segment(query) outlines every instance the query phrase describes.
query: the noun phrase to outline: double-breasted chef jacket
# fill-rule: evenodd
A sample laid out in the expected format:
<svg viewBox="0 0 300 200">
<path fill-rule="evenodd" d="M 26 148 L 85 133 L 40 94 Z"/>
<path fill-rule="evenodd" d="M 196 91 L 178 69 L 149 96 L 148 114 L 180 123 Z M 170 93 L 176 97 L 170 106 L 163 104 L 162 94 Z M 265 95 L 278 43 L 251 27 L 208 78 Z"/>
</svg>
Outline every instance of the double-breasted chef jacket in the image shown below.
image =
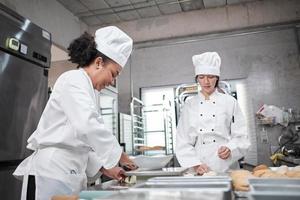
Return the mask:
<svg viewBox="0 0 300 200">
<path fill-rule="evenodd" d="M 24 176 L 24 180 L 27 180 L 28 175 L 34 175 L 36 179 L 36 193 L 38 197 L 39 191 L 47 187 L 47 185 L 42 185 L 44 178 L 48 179 L 47 184 L 51 180 L 62 182 L 70 191 L 66 193 L 78 194 L 82 190 L 86 188 L 87 176 L 93 176 L 98 172 L 101 167 L 110 168 L 116 166 L 121 156 L 122 150 L 113 134 L 104 126 L 103 118 L 100 113 L 100 108 L 98 94 L 99 92 L 94 89 L 90 78 L 83 69 L 67 71 L 59 77 L 42 115 L 36 130 L 28 140 L 27 147 L 35 152 L 23 161 L 18 167 L 14 173 L 15 176 Z M 23 187 L 26 187 L 28 181 L 23 181 Z M 26 195 L 23 190 L 23 197 Z"/>
<path fill-rule="evenodd" d="M 245 119 L 235 98 L 227 94 L 220 93 L 217 90 L 209 96 L 209 100 L 205 100 L 205 96 L 201 92 L 197 95 L 186 101 L 181 114 L 177 129 L 176 146 L 176 155 L 179 162 L 182 167 L 191 167 L 202 164 L 207 164 L 211 170 L 218 172 L 224 172 L 230 169 L 240 168 L 237 161 L 245 155 L 250 145 L 248 137 Z M 224 160 L 218 157 L 218 149 L 222 146 L 227 146 L 231 151 L 231 155 L 228 159 Z"/>
</svg>

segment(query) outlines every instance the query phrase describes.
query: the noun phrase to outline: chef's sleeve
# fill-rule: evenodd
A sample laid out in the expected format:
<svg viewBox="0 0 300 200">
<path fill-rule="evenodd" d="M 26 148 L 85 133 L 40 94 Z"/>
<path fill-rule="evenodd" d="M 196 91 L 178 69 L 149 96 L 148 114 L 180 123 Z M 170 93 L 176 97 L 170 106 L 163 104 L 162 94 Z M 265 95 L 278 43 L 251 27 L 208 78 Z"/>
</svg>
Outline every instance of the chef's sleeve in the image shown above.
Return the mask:
<svg viewBox="0 0 300 200">
<path fill-rule="evenodd" d="M 231 151 L 232 159 L 237 160 L 245 156 L 250 146 L 250 143 L 247 130 L 246 121 L 244 116 L 236 100 L 234 102 L 233 116 L 232 114 L 231 125 L 230 129 L 231 131 L 231 135 L 230 140 L 227 146 Z"/>
<path fill-rule="evenodd" d="M 202 164 L 201 163 L 197 157 L 196 151 L 195 149 L 196 137 L 192 136 L 189 134 L 191 130 L 190 129 L 189 107 L 191 106 L 186 104 L 183 108 L 182 112 L 181 113 L 180 119 L 178 123 L 176 135 L 176 156 L 179 162 L 182 167 L 192 167 L 198 165 Z"/>
<path fill-rule="evenodd" d="M 117 140 L 113 135 L 105 126 L 102 118 L 97 109 L 96 103 L 93 98 L 89 92 L 90 88 L 86 85 L 79 81 L 75 80 L 70 80 L 65 82 L 63 86 L 64 90 L 62 94 L 60 94 L 60 104 L 67 118 L 73 127 L 75 133 L 75 137 L 93 150 L 99 158 L 101 158 L 104 168 L 111 168 L 117 165 L 122 153 L 122 149 L 119 144 Z"/>
</svg>

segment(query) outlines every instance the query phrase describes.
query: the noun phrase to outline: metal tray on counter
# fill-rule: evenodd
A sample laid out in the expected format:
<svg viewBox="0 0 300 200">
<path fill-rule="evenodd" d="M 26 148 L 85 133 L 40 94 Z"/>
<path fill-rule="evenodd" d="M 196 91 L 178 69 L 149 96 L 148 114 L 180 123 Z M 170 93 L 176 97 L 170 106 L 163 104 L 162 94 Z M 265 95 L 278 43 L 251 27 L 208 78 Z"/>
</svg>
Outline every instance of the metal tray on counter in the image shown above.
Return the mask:
<svg viewBox="0 0 300 200">
<path fill-rule="evenodd" d="M 299 200 L 300 198 L 300 180 L 298 179 L 290 179 L 272 178 L 266 179 L 268 178 L 261 179 L 256 178 L 258 179 L 249 179 L 250 190 L 249 195 L 249 199 L 254 200 Z"/>
<path fill-rule="evenodd" d="M 151 178 L 147 181 L 150 182 L 231 182 L 232 179 L 228 176 L 177 176 L 173 177 L 157 177 Z"/>
<path fill-rule="evenodd" d="M 226 200 L 226 199 L 223 192 L 219 192 L 199 191 L 175 191 L 169 192 L 171 191 L 130 191 L 126 190 L 128 191 L 121 191 L 105 198 L 99 198 L 99 200 L 138 200 L 164 200 L 168 199 L 177 200 L 197 200 L 201 199 L 210 200 Z"/>
<path fill-rule="evenodd" d="M 264 184 L 273 185 L 300 185 L 300 179 L 284 178 L 249 178 L 248 181 L 250 185 L 256 185 L 261 184 L 266 185 Z"/>
<path fill-rule="evenodd" d="M 159 189 L 168 190 L 184 190 L 189 189 L 206 190 L 210 190 L 210 189 L 214 190 L 229 191 L 231 190 L 231 186 L 230 183 L 224 182 L 219 183 L 213 182 L 167 182 L 169 183 L 161 182 L 144 182 L 146 183 L 139 184 L 129 189 L 134 189 L 132 190 L 139 189 L 156 189 L 161 190 Z"/>
<path fill-rule="evenodd" d="M 258 185 L 250 185 L 250 190 L 254 192 L 256 191 L 261 192 L 265 192 L 282 193 L 290 193 L 288 194 L 294 193 L 299 195 L 300 198 L 300 185 L 272 185 L 264 184 L 266 185 L 260 184 Z"/>
<path fill-rule="evenodd" d="M 298 200 L 300 199 L 300 195 L 299 195 L 295 193 L 285 193 L 287 192 L 275 193 L 270 191 L 260 192 L 257 191 L 255 192 L 250 191 L 252 192 L 248 193 L 248 199 L 251 200 Z"/>
<path fill-rule="evenodd" d="M 128 176 L 134 176 L 132 175 L 139 176 L 145 176 L 149 177 L 162 176 L 179 176 L 183 175 L 183 173 L 188 169 L 186 168 L 176 167 L 174 168 L 163 168 L 160 170 L 147 170 L 139 169 L 131 171 L 129 171 L 125 172 L 125 175 Z"/>
<path fill-rule="evenodd" d="M 224 193 L 223 198 L 224 200 L 228 200 L 232 199 L 232 195 L 231 184 L 230 182 L 219 182 L 221 183 L 213 182 L 144 182 L 146 183 L 139 184 L 129 189 L 129 190 L 134 191 L 167 191 L 171 192 L 182 191 L 190 192 L 197 191 L 217 193 Z"/>
</svg>

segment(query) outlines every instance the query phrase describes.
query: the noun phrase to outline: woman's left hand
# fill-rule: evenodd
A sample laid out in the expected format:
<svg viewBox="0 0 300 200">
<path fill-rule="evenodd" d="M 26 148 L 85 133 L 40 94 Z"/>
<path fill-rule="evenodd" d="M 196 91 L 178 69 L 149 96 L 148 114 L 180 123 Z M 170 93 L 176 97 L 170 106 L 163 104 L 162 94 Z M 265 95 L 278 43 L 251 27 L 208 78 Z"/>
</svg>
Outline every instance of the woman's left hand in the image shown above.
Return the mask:
<svg viewBox="0 0 300 200">
<path fill-rule="evenodd" d="M 231 150 L 227 147 L 225 146 L 221 146 L 218 150 L 218 154 L 219 158 L 220 158 L 224 160 L 228 158 L 231 154 Z"/>
<path fill-rule="evenodd" d="M 126 153 L 122 152 L 122 154 L 120 160 L 120 162 L 119 160 L 121 166 L 128 169 L 129 170 L 134 170 L 138 168 L 138 167 L 129 157 Z"/>
</svg>

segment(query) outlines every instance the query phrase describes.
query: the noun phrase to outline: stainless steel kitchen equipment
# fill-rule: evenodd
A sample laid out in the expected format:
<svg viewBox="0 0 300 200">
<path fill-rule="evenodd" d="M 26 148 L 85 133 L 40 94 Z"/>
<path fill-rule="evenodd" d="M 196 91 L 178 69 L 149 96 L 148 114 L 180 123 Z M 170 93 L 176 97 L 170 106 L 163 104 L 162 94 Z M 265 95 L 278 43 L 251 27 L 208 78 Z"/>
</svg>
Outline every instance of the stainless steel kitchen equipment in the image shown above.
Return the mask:
<svg viewBox="0 0 300 200">
<path fill-rule="evenodd" d="M 36 127 L 48 98 L 48 70 L 50 63 L 51 34 L 31 22 L 0 3 L 0 95 L 0 156 L 0 198 L 14 200 L 20 199 L 21 189 L 21 182 L 14 178 L 12 174 L 18 164 L 31 153 L 26 148 L 27 138 L 32 134 Z"/>
<path fill-rule="evenodd" d="M 144 105 L 144 102 L 137 98 L 133 97 L 130 105 L 131 109 L 132 127 L 132 141 L 133 155 L 143 154 L 148 155 L 167 154 L 165 155 L 173 154 L 174 152 L 173 138 L 172 117 L 171 117 L 169 105 L 162 104 Z M 160 134 L 158 136 L 163 137 L 164 143 L 153 147 L 148 146 L 147 139 L 147 134 L 152 134 L 154 133 Z M 158 129 L 152 130 L 151 126 L 147 126 L 147 122 L 149 123 L 153 117 L 153 113 L 159 113 L 159 115 L 155 115 L 161 117 L 161 121 L 159 117 L 160 125 Z"/>
<path fill-rule="evenodd" d="M 267 200 L 293 200 L 300 199 L 300 184 L 299 186 L 300 180 L 298 179 L 281 179 L 283 178 L 277 179 L 279 178 L 260 179 L 256 178 L 258 179 L 249 179 L 250 191 L 248 195 L 250 200 L 262 200 L 260 199 Z"/>
<path fill-rule="evenodd" d="M 159 150 L 154 150 L 145 152 L 146 155 L 150 155 L 161 154 L 162 152 L 167 155 L 169 154 L 173 154 L 174 153 L 173 132 L 172 124 L 171 107 L 170 102 L 165 101 L 164 103 L 160 104 L 155 104 L 144 106 L 144 120 L 145 122 L 144 127 L 145 131 L 144 132 L 146 136 L 146 137 L 150 134 L 156 134 L 158 140 L 158 137 L 163 137 L 164 139 L 163 149 Z M 154 117 L 160 121 L 162 123 L 157 123 L 155 127 L 157 129 L 153 129 L 152 125 Z"/>
<path fill-rule="evenodd" d="M 139 147 L 140 147 L 144 146 L 146 142 L 145 141 L 144 128 L 144 124 L 143 113 L 144 105 L 142 101 L 134 97 L 133 97 L 130 105 L 132 121 L 132 149 L 133 155 L 137 155 L 141 153 L 142 152 L 138 151 Z"/>
<path fill-rule="evenodd" d="M 125 175 L 128 176 L 134 176 L 132 175 L 139 177 L 148 177 L 145 179 L 151 178 L 149 177 L 166 176 L 182 176 L 183 174 L 187 169 L 187 168 L 176 167 L 174 168 L 164 168 L 157 170 L 142 170 L 138 169 L 133 171 L 129 171 L 125 172 Z"/>
<path fill-rule="evenodd" d="M 118 104 L 117 106 L 118 100 L 118 93 L 116 88 L 110 86 L 103 89 L 101 90 L 98 97 L 99 98 L 100 106 L 100 111 L 104 121 L 106 128 L 110 130 L 115 137 L 119 140 L 118 129 Z"/>
<path fill-rule="evenodd" d="M 160 190 L 162 191 L 121 191 L 114 193 L 113 194 L 99 199 L 106 200 L 155 200 L 164 200 L 168 199 L 177 200 L 197 200 L 201 199 L 210 200 L 224 200 L 224 194 L 221 192 L 213 191 L 174 191 L 170 192 L 168 191 L 164 191 Z"/>
<path fill-rule="evenodd" d="M 193 96 L 197 95 L 199 90 L 200 90 L 200 86 L 198 84 L 194 83 L 195 84 L 182 84 L 177 87 L 175 91 L 175 98 L 176 116 L 176 125 L 178 122 L 180 117 L 180 113 L 185 102 L 185 101 Z"/>
<path fill-rule="evenodd" d="M 132 155 L 133 153 L 133 146 L 132 141 L 133 143 L 132 126 L 132 119 L 131 115 L 126 114 L 122 113 L 119 113 L 119 138 L 120 144 L 123 144 L 124 146 L 124 150 L 127 154 Z"/>
<path fill-rule="evenodd" d="M 164 183 L 173 182 L 230 182 L 233 180 L 228 176 L 176 176 L 174 177 L 156 177 L 148 179 L 147 183 L 148 182 L 166 182 Z"/>
<path fill-rule="evenodd" d="M 162 182 L 144 182 L 146 183 L 139 184 L 128 190 L 135 191 L 163 191 L 167 191 L 171 193 L 173 192 L 180 191 L 190 192 L 197 191 L 207 192 L 218 193 L 222 193 L 224 194 L 223 199 L 226 200 L 230 200 L 232 199 L 231 188 L 231 183 L 229 182 L 170 182 L 166 183 Z"/>
</svg>

